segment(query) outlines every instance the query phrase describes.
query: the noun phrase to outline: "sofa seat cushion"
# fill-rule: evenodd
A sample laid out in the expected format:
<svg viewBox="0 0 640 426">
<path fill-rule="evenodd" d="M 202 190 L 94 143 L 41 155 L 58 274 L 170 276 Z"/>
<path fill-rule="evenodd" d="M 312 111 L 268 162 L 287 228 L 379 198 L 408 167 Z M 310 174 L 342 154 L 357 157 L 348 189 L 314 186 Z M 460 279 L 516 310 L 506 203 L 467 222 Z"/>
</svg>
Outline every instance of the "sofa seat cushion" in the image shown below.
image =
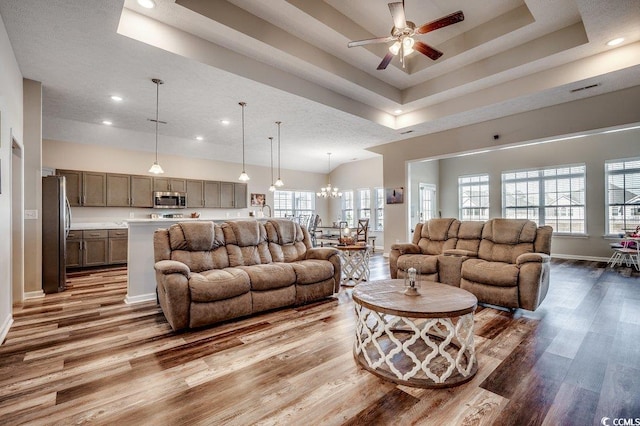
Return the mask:
<svg viewBox="0 0 640 426">
<path fill-rule="evenodd" d="M 236 268 L 227 268 L 223 269 L 217 269 L 190 274 L 189 285 L 190 295 L 192 302 L 209 302 L 227 299 L 241 295 L 250 291 L 250 286 L 249 277 L 243 270 Z"/>
<path fill-rule="evenodd" d="M 507 287 L 516 286 L 518 283 L 519 268 L 514 264 L 499 262 L 492 262 L 479 259 L 468 259 L 462 263 L 462 278 L 474 282 L 497 286 Z"/>
<path fill-rule="evenodd" d="M 294 284 L 296 280 L 296 275 L 292 266 L 284 263 L 271 263 L 266 264 L 247 266 L 240 266 L 237 268 L 246 272 L 250 280 L 251 290 L 260 291 L 271 290 L 290 286 Z"/>
<path fill-rule="evenodd" d="M 438 257 L 434 255 L 408 254 L 399 257 L 397 262 L 399 270 L 405 271 L 412 267 L 419 269 L 418 274 L 430 274 L 437 273 L 438 269 L 437 267 Z"/>
<path fill-rule="evenodd" d="M 334 274 L 334 267 L 332 263 L 326 260 L 312 259 L 308 259 L 302 261 L 294 262 L 290 264 L 293 268 L 297 279 L 296 284 L 301 285 L 306 285 L 318 283 L 333 278 Z"/>
</svg>

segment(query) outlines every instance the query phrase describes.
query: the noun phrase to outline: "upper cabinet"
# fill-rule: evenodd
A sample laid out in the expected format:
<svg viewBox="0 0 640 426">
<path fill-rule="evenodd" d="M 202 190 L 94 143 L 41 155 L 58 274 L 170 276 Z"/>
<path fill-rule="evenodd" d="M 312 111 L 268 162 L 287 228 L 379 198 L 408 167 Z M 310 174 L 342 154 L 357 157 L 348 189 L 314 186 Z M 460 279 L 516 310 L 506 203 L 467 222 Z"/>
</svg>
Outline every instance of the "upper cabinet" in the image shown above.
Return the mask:
<svg viewBox="0 0 640 426">
<path fill-rule="evenodd" d="M 154 191 L 169 192 L 187 192 L 186 184 L 186 180 L 182 179 L 166 177 L 153 177 L 154 187 Z"/>
<path fill-rule="evenodd" d="M 187 208 L 196 208 L 205 207 L 204 192 L 204 181 L 198 180 L 187 180 L 186 182 L 187 204 Z"/>
<path fill-rule="evenodd" d="M 131 176 L 131 207 L 146 207 L 148 208 L 153 207 L 153 178 L 150 176 L 135 176 Z"/>
<path fill-rule="evenodd" d="M 247 208 L 247 183 L 234 183 L 234 208 Z"/>
<path fill-rule="evenodd" d="M 112 207 L 126 207 L 130 206 L 131 198 L 131 175 L 115 174 L 107 174 L 107 192 L 106 205 Z"/>
<path fill-rule="evenodd" d="M 143 176 L 116 174 L 107 174 L 107 206 L 112 207 L 153 207 L 153 192 L 152 188 L 153 184 L 153 178 L 149 176 Z"/>
<path fill-rule="evenodd" d="M 184 192 L 187 196 L 187 208 L 247 208 L 247 183 L 196 180 L 167 177 L 158 177 L 69 170 L 57 170 L 58 175 L 65 176 L 67 197 L 71 206 L 83 206 L 134 207 L 149 208 L 153 207 L 153 191 L 170 192 Z"/>
<path fill-rule="evenodd" d="M 101 207 L 106 206 L 106 195 L 107 191 L 106 186 L 106 173 L 96 172 L 89 172 L 66 170 L 58 170 L 59 175 L 65 176 L 67 197 L 71 206 L 82 206 Z"/>
</svg>

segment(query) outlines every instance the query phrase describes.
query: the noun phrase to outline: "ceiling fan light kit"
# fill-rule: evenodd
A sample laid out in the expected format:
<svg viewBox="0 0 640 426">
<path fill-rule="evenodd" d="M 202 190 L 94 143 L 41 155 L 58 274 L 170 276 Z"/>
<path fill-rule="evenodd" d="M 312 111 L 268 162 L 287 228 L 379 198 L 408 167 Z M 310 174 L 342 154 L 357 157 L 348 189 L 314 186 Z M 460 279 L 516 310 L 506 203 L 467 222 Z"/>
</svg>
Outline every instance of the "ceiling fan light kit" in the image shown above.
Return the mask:
<svg viewBox="0 0 640 426">
<path fill-rule="evenodd" d="M 389 48 L 389 52 L 385 56 L 377 67 L 378 70 L 385 70 L 395 55 L 400 54 L 400 61 L 405 68 L 405 57 L 409 55 L 415 51 L 419 52 L 433 60 L 437 60 L 444 53 L 421 41 L 416 41 L 415 36 L 426 33 L 460 22 L 464 20 L 464 15 L 462 11 L 458 11 L 441 18 L 418 27 L 412 22 L 406 20 L 404 6 L 404 2 L 394 2 L 388 4 L 394 23 L 394 25 L 391 30 L 391 36 L 349 42 L 347 47 L 355 47 L 370 44 L 394 42 Z"/>
</svg>

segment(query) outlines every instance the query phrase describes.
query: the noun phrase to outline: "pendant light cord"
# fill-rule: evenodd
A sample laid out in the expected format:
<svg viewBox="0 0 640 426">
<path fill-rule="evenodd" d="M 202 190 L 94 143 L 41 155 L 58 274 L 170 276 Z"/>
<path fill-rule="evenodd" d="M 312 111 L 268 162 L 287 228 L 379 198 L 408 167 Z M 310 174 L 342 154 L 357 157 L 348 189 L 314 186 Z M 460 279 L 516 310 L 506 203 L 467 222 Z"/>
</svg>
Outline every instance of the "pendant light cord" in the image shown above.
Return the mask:
<svg viewBox="0 0 640 426">
<path fill-rule="evenodd" d="M 156 109 L 155 130 L 155 158 L 157 164 L 158 162 L 158 135 L 159 113 L 159 88 L 160 80 L 155 79 L 157 80 L 153 81 L 156 83 Z"/>
<path fill-rule="evenodd" d="M 269 137 L 270 143 L 270 152 L 271 178 L 271 185 L 275 184 L 274 183 L 273 162 L 273 137 Z"/>
<path fill-rule="evenodd" d="M 281 123 L 282 122 L 278 121 L 276 123 L 278 127 L 278 178 L 280 181 L 281 177 L 281 171 L 280 166 L 281 168 L 280 162 L 281 164 L 280 155 L 280 144 L 281 146 L 280 137 L 280 127 Z"/>
<path fill-rule="evenodd" d="M 244 113 L 244 109 L 246 105 L 246 103 L 244 102 L 240 102 L 239 104 L 242 108 L 242 155 L 243 165 L 242 172 L 245 173 L 245 126 L 244 121 L 245 123 Z"/>
</svg>

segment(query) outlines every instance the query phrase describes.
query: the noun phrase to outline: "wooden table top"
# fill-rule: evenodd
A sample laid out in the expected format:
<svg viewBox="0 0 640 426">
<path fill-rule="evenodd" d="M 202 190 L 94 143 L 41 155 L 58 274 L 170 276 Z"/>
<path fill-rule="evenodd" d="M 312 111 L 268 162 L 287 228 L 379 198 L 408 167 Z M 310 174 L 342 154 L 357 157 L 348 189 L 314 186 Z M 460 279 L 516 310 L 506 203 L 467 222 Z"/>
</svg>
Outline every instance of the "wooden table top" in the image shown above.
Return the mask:
<svg viewBox="0 0 640 426">
<path fill-rule="evenodd" d="M 365 250 L 371 247 L 368 245 L 355 244 L 349 245 L 342 245 L 338 244 L 334 246 L 334 247 L 340 250 L 348 251 L 352 251 Z"/>
<path fill-rule="evenodd" d="M 381 280 L 360 284 L 354 288 L 352 295 L 353 300 L 365 307 L 377 312 L 406 317 L 417 318 L 440 318 L 457 317 L 475 311 L 477 304 L 477 298 L 469 292 L 460 288 L 444 284 L 427 281 L 422 281 L 419 290 L 420 296 L 408 296 L 404 294 L 405 287 L 403 279 L 392 279 L 390 280 Z"/>
</svg>

